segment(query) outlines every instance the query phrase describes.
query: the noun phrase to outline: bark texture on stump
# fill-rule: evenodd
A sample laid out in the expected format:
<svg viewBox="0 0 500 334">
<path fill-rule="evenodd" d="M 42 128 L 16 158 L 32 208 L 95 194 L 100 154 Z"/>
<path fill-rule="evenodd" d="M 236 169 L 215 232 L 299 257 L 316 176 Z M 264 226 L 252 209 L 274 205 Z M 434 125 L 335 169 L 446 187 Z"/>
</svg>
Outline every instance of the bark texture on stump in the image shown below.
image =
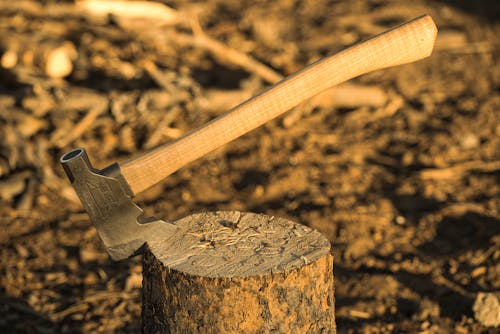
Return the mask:
<svg viewBox="0 0 500 334">
<path fill-rule="evenodd" d="M 331 254 L 329 241 L 317 231 L 284 219 L 251 213 L 229 212 L 212 212 L 192 215 L 177 221 L 178 231 L 174 236 L 161 242 L 148 244 L 149 248 L 144 257 L 143 286 L 143 333 L 335 333 L 333 271 L 333 258 Z"/>
</svg>

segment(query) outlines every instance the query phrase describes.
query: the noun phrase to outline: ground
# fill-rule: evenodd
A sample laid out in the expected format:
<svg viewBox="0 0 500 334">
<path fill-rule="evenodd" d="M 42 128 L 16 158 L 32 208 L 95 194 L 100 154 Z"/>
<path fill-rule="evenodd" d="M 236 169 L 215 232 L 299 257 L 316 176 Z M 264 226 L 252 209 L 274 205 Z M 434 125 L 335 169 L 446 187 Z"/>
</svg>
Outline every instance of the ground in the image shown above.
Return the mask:
<svg viewBox="0 0 500 334">
<path fill-rule="evenodd" d="M 197 212 L 212 210 L 241 210 L 285 217 L 318 229 L 331 240 L 335 256 L 336 318 L 339 333 L 495 333 L 497 329 L 485 327 L 475 318 L 472 305 L 479 292 L 500 292 L 500 119 L 499 6 L 497 1 L 354 0 L 350 1 L 164 1 L 178 16 L 166 24 L 126 24 L 115 16 L 97 18 L 68 2 L 0 2 L 0 73 L 0 301 L 0 332 L 10 333 L 81 333 L 140 332 L 141 258 L 114 263 L 109 259 L 94 229 L 74 195 L 57 159 L 72 147 L 85 147 L 95 165 L 101 168 L 171 140 L 209 120 L 267 86 L 272 78 L 238 61 L 242 55 L 284 76 L 292 73 L 311 62 L 421 14 L 431 14 L 439 28 L 439 38 L 431 58 L 415 63 L 372 73 L 352 80 L 357 85 L 375 86 L 388 100 L 379 105 L 340 105 L 328 100 L 303 106 L 187 166 L 135 199 L 151 215 L 171 220 Z M 61 46 L 72 67 L 64 78 L 44 67 L 50 51 Z M 236 50 L 236 59 L 223 50 Z"/>
</svg>

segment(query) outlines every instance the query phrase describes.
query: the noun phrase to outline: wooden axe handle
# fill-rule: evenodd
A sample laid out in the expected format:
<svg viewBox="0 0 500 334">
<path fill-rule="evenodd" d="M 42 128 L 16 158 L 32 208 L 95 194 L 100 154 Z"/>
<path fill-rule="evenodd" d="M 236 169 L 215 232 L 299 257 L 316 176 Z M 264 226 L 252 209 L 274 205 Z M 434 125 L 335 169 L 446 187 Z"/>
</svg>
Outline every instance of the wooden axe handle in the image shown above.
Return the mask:
<svg viewBox="0 0 500 334">
<path fill-rule="evenodd" d="M 427 57 L 431 54 L 437 33 L 437 29 L 431 17 L 424 15 L 338 53 L 319 60 L 285 79 L 206 124 L 176 140 L 161 146 L 120 164 L 122 172 L 132 190 L 136 194 L 150 187 L 187 164 L 254 129 L 285 112 L 309 98 L 333 86 L 358 76 L 375 70 L 412 62 Z"/>
</svg>

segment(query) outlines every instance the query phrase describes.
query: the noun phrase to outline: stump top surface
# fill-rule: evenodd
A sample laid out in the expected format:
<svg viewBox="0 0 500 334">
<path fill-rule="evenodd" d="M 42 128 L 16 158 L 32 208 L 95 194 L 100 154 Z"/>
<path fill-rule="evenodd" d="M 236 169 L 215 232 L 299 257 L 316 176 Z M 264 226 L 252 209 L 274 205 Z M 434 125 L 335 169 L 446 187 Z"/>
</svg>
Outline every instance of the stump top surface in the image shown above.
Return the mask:
<svg viewBox="0 0 500 334">
<path fill-rule="evenodd" d="M 175 235 L 163 241 L 149 244 L 149 248 L 153 254 L 165 267 L 192 275 L 208 277 L 243 277 L 284 272 L 303 266 L 329 253 L 330 249 L 330 243 L 324 236 L 317 231 L 289 220 L 260 214 L 231 211 L 223 212 L 211 212 L 196 214 L 178 220 L 174 223 L 179 227 Z"/>
</svg>

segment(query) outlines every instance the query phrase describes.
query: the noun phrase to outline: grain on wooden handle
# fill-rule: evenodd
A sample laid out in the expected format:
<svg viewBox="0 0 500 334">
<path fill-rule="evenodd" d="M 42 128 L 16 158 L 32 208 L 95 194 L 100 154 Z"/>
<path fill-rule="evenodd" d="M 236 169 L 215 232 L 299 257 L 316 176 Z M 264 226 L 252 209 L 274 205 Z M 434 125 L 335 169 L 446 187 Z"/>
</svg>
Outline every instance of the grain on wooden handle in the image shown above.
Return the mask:
<svg viewBox="0 0 500 334">
<path fill-rule="evenodd" d="M 210 122 L 174 141 L 159 147 L 120 164 L 122 172 L 133 191 L 136 194 L 150 187 L 187 164 L 254 129 L 285 112 L 309 98 L 333 86 L 358 76 L 375 70 L 412 62 L 427 57 L 431 54 L 436 37 L 437 29 L 431 17 L 424 15 L 336 54 L 322 59 L 297 72 Z"/>
</svg>

